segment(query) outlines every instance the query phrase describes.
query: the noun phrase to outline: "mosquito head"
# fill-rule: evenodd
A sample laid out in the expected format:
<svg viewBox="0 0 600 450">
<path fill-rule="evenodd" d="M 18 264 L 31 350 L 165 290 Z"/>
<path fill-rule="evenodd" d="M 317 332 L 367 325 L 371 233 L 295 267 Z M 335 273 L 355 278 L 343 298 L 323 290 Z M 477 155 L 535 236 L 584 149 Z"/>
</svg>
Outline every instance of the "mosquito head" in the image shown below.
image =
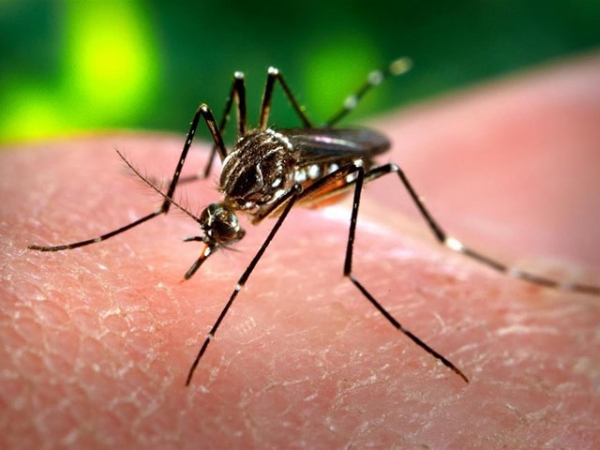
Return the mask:
<svg viewBox="0 0 600 450">
<path fill-rule="evenodd" d="M 245 232 L 241 227 L 238 219 L 234 211 L 222 203 L 212 203 L 205 208 L 201 214 L 199 220 L 200 227 L 204 232 L 203 240 L 207 245 L 215 247 L 218 246 L 226 246 L 238 241 L 243 238 Z"/>
<path fill-rule="evenodd" d="M 191 278 L 209 256 L 221 247 L 225 247 L 238 241 L 244 237 L 245 232 L 239 224 L 239 221 L 234 211 L 227 206 L 221 203 L 212 203 L 205 208 L 197 220 L 204 233 L 203 236 L 196 236 L 185 238 L 184 242 L 200 241 L 205 244 L 198 258 L 186 273 L 183 280 Z"/>
</svg>

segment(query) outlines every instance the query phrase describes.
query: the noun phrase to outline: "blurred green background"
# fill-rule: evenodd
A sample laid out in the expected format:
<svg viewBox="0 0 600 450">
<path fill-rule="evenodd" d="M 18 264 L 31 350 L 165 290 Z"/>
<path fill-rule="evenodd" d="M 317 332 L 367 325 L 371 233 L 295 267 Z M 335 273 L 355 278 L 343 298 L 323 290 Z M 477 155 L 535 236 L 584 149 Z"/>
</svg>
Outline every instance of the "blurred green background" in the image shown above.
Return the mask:
<svg viewBox="0 0 600 450">
<path fill-rule="evenodd" d="M 220 115 L 235 69 L 246 72 L 250 119 L 255 121 L 268 66 L 278 66 L 315 123 L 327 119 L 370 70 L 400 56 L 409 55 L 416 65 L 404 78 L 378 88 L 351 117 L 355 119 L 558 58 L 597 47 L 600 43 L 600 0 L 473 0 L 464 2 L 399 0 L 343 1 L 209 1 L 56 1 L 0 0 L 0 141 L 6 142 L 62 136 L 75 132 L 113 128 L 156 129 L 185 132 L 198 103 L 206 102 Z M 272 119 L 277 126 L 293 126 L 299 123 L 279 92 L 274 103 Z"/>
</svg>

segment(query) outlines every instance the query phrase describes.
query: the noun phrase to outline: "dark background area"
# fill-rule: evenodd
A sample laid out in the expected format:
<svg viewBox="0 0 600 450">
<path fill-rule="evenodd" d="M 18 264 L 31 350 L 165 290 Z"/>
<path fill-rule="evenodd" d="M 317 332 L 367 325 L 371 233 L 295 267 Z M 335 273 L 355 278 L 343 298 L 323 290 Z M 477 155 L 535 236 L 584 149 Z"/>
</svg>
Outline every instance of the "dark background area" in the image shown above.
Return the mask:
<svg viewBox="0 0 600 450">
<path fill-rule="evenodd" d="M 5 1 L 0 4 L 0 141 L 30 140 L 110 128 L 156 129 L 184 132 L 199 102 L 206 102 L 220 115 L 235 69 L 246 72 L 250 119 L 256 118 L 268 66 L 278 66 L 315 123 L 326 119 L 338 108 L 345 97 L 363 81 L 367 73 L 400 56 L 409 55 L 416 64 L 410 73 L 375 90 L 351 117 L 355 119 L 406 104 L 592 48 L 600 44 L 600 2 L 579 0 L 475 0 L 459 2 L 437 1 L 272 1 L 252 2 L 233 0 L 227 2 L 103 1 Z M 272 120 L 278 127 L 298 124 L 280 92 L 274 104 Z"/>
</svg>

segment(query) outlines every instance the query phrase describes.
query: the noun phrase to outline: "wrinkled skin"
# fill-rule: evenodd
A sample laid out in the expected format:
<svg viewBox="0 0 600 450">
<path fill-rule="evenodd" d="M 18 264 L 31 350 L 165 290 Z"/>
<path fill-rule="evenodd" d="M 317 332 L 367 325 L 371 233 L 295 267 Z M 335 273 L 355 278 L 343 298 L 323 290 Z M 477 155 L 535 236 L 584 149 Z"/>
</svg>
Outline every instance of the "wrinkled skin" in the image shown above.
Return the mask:
<svg viewBox="0 0 600 450">
<path fill-rule="evenodd" d="M 240 276 L 274 222 L 269 219 L 256 228 L 244 222 L 247 234 L 234 251 L 217 252 L 189 282 L 178 283 L 201 249 L 200 243 L 181 243 L 181 238 L 200 233 L 190 218 L 174 211 L 104 243 L 66 252 L 42 253 L 26 250 L 28 244 L 61 244 L 99 235 L 151 211 L 160 200 L 126 172 L 113 147 L 125 151 L 130 160 L 148 174 L 169 177 L 184 137 L 121 133 L 40 144 L 2 153 L 2 248 L 0 346 L 0 448 L 346 448 L 592 448 L 600 439 L 600 297 L 549 290 L 506 277 L 437 245 L 397 180 L 391 177 L 370 184 L 364 193 L 355 252 L 355 274 L 400 322 L 459 366 L 470 379 L 468 385 L 390 326 L 342 275 L 349 202 L 318 211 L 294 210 L 242 291 L 201 362 L 189 389 L 183 386 L 188 369 L 202 341 Z M 466 244 L 521 268 L 562 279 L 600 284 L 600 55 L 561 64 L 402 111 L 371 123 L 392 138 L 393 150 L 388 158 L 400 164 L 443 227 Z M 195 212 L 219 197 L 214 187 L 214 180 L 188 185 L 177 194 Z M 192 153 L 185 172 L 199 170 L 206 158 L 205 150 Z"/>
</svg>

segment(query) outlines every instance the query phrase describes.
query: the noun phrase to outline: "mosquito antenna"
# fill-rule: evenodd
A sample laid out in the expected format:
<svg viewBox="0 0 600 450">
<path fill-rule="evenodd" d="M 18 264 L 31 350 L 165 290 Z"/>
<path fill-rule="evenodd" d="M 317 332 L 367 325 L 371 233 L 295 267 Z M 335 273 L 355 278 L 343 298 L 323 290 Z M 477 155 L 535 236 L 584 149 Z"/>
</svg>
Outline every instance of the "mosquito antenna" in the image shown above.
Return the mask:
<svg viewBox="0 0 600 450">
<path fill-rule="evenodd" d="M 176 201 L 162 192 L 160 188 L 153 183 L 145 176 L 131 163 L 127 159 L 117 148 L 116 151 L 119 156 L 133 173 L 143 182 L 158 194 L 176 207 L 195 221 L 199 223 L 199 219 L 187 209 L 181 205 Z"/>
</svg>

